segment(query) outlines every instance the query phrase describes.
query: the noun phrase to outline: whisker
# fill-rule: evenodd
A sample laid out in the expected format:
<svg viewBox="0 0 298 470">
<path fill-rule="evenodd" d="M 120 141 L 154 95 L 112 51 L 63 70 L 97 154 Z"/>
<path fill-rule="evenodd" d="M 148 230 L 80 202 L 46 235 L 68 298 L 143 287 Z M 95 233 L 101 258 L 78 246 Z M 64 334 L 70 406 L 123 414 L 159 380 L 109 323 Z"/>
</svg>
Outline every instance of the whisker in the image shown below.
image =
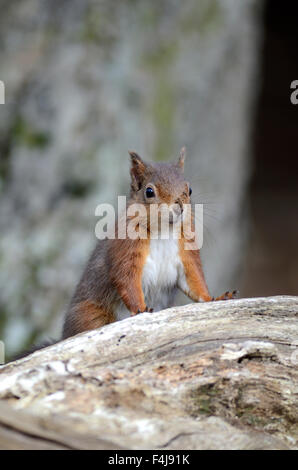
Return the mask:
<svg viewBox="0 0 298 470">
<path fill-rule="evenodd" d="M 203 209 L 203 214 L 204 216 L 208 216 L 213 219 L 218 221 L 222 221 L 222 218 L 218 217 L 219 214 L 218 211 L 214 210 L 212 210 L 209 208 L 204 206 Z M 195 210 L 194 212 L 193 210 L 195 217 L 198 217 L 198 215 L 197 215 Z"/>
<path fill-rule="evenodd" d="M 207 234 L 207 239 L 204 235 L 203 244 L 206 238 L 206 240 L 208 249 L 209 248 L 211 248 L 216 243 L 216 239 L 215 239 L 214 235 L 204 223 L 203 226 L 203 233 L 206 232 Z M 210 242 L 211 240 L 211 244 Z"/>
<path fill-rule="evenodd" d="M 214 198 L 214 196 L 202 193 L 194 193 L 192 196 L 192 201 L 195 202 L 199 201 L 199 203 L 214 204 L 219 204 L 221 203 L 220 199 L 216 200 L 216 198 Z"/>
<path fill-rule="evenodd" d="M 209 214 L 205 212 L 204 215 L 204 216 L 208 217 L 213 220 L 220 223 L 221 221 L 222 223 L 222 219 L 220 218 L 218 218 L 211 214 Z"/>
<path fill-rule="evenodd" d="M 213 245 L 216 243 L 216 239 L 214 235 L 206 224 L 203 217 L 203 234 L 204 240 L 206 240 L 207 247 L 210 248 L 211 246 L 209 242 L 210 242 L 210 238 Z M 195 215 L 194 218 L 195 223 L 200 223 L 202 222 L 198 219 L 198 215 Z M 207 239 L 204 234 L 204 233 L 207 233 Z M 219 220 L 218 222 L 220 222 Z"/>
</svg>

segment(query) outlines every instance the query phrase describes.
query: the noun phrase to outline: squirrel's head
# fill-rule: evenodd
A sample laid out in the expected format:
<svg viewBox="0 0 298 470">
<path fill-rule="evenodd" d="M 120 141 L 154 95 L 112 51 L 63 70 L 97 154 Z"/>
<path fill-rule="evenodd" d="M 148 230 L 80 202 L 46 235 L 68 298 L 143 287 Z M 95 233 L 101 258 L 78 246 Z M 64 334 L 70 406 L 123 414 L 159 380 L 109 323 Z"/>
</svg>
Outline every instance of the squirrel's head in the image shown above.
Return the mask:
<svg viewBox="0 0 298 470">
<path fill-rule="evenodd" d="M 174 223 L 182 214 L 184 204 L 190 204 L 191 189 L 189 184 L 184 177 L 184 164 L 186 153 L 184 146 L 180 152 L 178 160 L 172 163 L 147 163 L 135 152 L 129 151 L 131 158 L 131 167 L 130 171 L 131 177 L 131 197 L 134 202 L 142 204 L 149 208 L 151 204 L 155 204 L 159 207 L 166 204 L 170 211 L 170 223 Z"/>
</svg>

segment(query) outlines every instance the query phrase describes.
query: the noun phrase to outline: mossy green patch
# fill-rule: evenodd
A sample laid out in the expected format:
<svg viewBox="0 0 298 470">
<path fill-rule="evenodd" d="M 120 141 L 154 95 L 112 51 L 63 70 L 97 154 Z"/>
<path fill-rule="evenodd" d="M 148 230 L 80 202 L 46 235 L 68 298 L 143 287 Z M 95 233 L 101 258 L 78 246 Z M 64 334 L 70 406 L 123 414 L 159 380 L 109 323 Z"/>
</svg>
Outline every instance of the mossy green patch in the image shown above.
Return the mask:
<svg viewBox="0 0 298 470">
<path fill-rule="evenodd" d="M 112 26 L 114 22 L 114 17 L 115 13 L 112 7 L 108 3 L 105 8 L 99 8 L 95 6 L 89 6 L 86 11 L 85 17 L 82 22 L 82 27 L 79 33 L 78 40 L 84 43 L 104 46 L 106 55 L 108 52 L 109 46 L 113 45 L 116 38 L 117 32 Z"/>
<path fill-rule="evenodd" d="M 12 129 L 12 136 L 13 140 L 17 142 L 20 145 L 24 145 L 31 148 L 43 148 L 47 146 L 50 140 L 50 135 L 43 131 L 37 129 L 33 127 L 26 121 L 20 116 L 16 118 L 14 125 Z"/>
<path fill-rule="evenodd" d="M 94 182 L 80 180 L 78 179 L 73 179 L 66 181 L 63 186 L 63 192 L 68 195 L 74 198 L 82 198 L 86 196 L 94 187 Z"/>
<path fill-rule="evenodd" d="M 172 64 L 178 52 L 178 44 L 175 40 L 173 41 L 165 42 L 159 45 L 155 48 L 146 54 L 143 60 L 143 64 L 147 69 L 151 70 L 155 73 L 159 73 L 163 71 L 165 72 L 167 67 Z"/>
<path fill-rule="evenodd" d="M 202 386 L 195 390 L 191 394 L 191 412 L 194 416 L 202 414 L 209 416 L 215 414 L 215 407 L 214 400 L 220 392 L 213 384 L 207 384 Z"/>
<path fill-rule="evenodd" d="M 173 151 L 174 127 L 175 108 L 174 99 L 175 101 L 174 93 L 169 83 L 166 80 L 162 79 L 157 84 L 154 99 L 152 105 L 152 115 L 156 131 L 156 136 L 154 153 L 156 160 L 167 160 Z"/>
<path fill-rule="evenodd" d="M 193 7 L 186 17 L 182 20 L 181 24 L 181 28 L 184 33 L 190 32 L 188 33 L 197 32 L 203 34 L 207 33 L 215 28 L 221 23 L 222 19 L 222 12 L 220 4 L 218 0 L 206 0 L 202 2 L 195 2 Z"/>
<path fill-rule="evenodd" d="M 178 45 L 176 41 L 161 44 L 146 54 L 142 59 L 142 64 L 150 74 L 154 74 L 155 78 L 153 92 L 153 96 L 148 108 L 155 130 L 154 158 L 159 161 L 167 160 L 173 152 L 174 140 L 174 136 L 176 108 L 176 94 L 171 71 L 171 67 L 178 54 Z"/>
</svg>

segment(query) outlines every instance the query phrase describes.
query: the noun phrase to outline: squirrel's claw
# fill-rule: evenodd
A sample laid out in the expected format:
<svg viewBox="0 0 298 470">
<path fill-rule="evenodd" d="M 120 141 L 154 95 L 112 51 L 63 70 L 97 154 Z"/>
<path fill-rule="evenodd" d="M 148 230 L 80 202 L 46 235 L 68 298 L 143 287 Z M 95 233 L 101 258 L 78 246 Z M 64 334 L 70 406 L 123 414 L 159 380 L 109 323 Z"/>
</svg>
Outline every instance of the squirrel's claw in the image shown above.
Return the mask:
<svg viewBox="0 0 298 470">
<path fill-rule="evenodd" d="M 140 309 L 139 309 L 135 312 L 131 311 L 131 316 L 133 316 L 137 315 L 141 313 Z"/>
<path fill-rule="evenodd" d="M 228 291 L 225 292 L 225 293 L 218 297 L 214 299 L 214 296 L 212 299 L 213 301 L 226 300 L 230 300 L 236 298 L 236 297 L 239 292 L 238 290 L 233 290 L 232 292 Z"/>
<path fill-rule="evenodd" d="M 137 311 L 138 312 L 131 312 L 131 316 L 134 316 L 144 312 L 148 312 L 152 313 L 153 312 L 153 308 L 149 308 L 147 305 L 143 311 L 142 312 L 139 308 Z"/>
</svg>

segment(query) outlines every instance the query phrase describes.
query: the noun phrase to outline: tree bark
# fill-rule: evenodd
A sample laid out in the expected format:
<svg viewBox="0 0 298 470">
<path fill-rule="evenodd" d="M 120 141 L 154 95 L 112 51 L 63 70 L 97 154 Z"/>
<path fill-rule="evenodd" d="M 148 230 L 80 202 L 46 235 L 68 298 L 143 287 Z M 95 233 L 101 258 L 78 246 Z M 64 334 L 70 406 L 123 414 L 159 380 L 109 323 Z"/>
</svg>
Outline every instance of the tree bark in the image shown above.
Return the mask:
<svg viewBox="0 0 298 470">
<path fill-rule="evenodd" d="M 0 448 L 25 448 L 170 449 L 297 449 L 297 377 L 298 297 L 281 296 L 187 305 L 153 313 L 145 313 L 69 339 L 0 368 Z"/>
</svg>

